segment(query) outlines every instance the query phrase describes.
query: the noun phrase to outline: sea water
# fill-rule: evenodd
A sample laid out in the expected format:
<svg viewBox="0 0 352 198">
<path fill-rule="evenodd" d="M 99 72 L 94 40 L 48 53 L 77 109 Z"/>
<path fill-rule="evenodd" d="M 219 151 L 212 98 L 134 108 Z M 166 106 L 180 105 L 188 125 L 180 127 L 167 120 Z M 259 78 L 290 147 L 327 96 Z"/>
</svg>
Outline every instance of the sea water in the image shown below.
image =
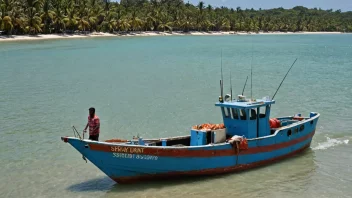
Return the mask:
<svg viewBox="0 0 352 198">
<path fill-rule="evenodd" d="M 7 42 L 0 43 L 0 140 L 0 197 L 146 197 L 352 197 L 352 145 L 352 112 L 352 34 L 336 35 L 253 35 L 128 37 Z M 129 139 L 138 134 L 145 138 L 153 138 L 188 135 L 193 125 L 211 122 L 218 123 L 222 122 L 219 108 L 214 106 L 220 94 L 219 82 L 222 61 L 225 93 L 230 93 L 230 71 L 234 97 L 241 94 L 247 76 L 249 76 L 244 95 L 255 98 L 272 97 L 289 68 L 296 58 L 298 59 L 275 97 L 276 104 L 272 106 L 271 117 L 292 115 L 298 113 L 308 117 L 310 112 L 317 112 L 321 114 L 310 149 L 298 156 L 272 165 L 240 173 L 196 179 L 174 180 L 159 182 L 148 182 L 128 186 L 116 184 L 91 163 L 86 163 L 75 149 L 61 141 L 60 136 L 73 136 L 72 125 L 81 133 L 87 121 L 88 109 L 93 106 L 101 120 L 101 140 L 114 138 Z"/>
</svg>

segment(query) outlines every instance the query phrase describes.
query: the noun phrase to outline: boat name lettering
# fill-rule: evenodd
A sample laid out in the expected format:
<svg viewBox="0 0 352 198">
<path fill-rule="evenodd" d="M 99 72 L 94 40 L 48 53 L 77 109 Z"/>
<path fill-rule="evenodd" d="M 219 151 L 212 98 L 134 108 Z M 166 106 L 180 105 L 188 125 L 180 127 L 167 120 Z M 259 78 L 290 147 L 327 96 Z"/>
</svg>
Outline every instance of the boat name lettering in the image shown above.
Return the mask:
<svg viewBox="0 0 352 198">
<path fill-rule="evenodd" d="M 144 153 L 144 148 L 127 147 L 118 146 L 113 146 L 112 148 L 111 146 L 111 151 L 121 153 L 133 153 L 140 154 Z"/>
<path fill-rule="evenodd" d="M 135 154 L 119 153 L 113 153 L 113 157 L 116 158 L 126 158 L 130 159 L 145 160 L 158 160 L 158 156 L 144 155 Z"/>
</svg>

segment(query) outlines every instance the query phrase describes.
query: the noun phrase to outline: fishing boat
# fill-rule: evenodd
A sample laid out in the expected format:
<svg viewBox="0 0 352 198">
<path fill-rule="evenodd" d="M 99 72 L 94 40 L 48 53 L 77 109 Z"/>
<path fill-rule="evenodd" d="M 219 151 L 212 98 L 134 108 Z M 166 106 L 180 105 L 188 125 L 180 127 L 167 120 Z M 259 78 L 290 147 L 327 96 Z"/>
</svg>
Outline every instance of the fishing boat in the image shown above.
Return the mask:
<svg viewBox="0 0 352 198">
<path fill-rule="evenodd" d="M 221 94 L 215 105 L 220 111 L 224 123 L 218 124 L 201 124 L 191 127 L 189 134 L 184 136 L 150 139 L 144 139 L 140 137 L 134 137 L 129 140 L 113 139 L 102 141 L 92 141 L 81 137 L 75 129 L 78 136 L 71 137 L 65 136 L 60 138 L 71 145 L 87 159 L 113 180 L 120 184 L 139 182 L 146 180 L 166 178 L 220 174 L 236 172 L 270 164 L 274 162 L 288 158 L 309 148 L 314 135 L 320 113 L 313 112 L 303 117 L 299 112 L 290 116 L 270 118 L 272 105 L 276 104 L 274 99 L 276 92 L 272 98 L 267 96 L 260 99 L 248 98 L 242 94 L 232 97 L 232 92 L 223 96 L 223 82 L 222 77 L 220 81 Z"/>
</svg>

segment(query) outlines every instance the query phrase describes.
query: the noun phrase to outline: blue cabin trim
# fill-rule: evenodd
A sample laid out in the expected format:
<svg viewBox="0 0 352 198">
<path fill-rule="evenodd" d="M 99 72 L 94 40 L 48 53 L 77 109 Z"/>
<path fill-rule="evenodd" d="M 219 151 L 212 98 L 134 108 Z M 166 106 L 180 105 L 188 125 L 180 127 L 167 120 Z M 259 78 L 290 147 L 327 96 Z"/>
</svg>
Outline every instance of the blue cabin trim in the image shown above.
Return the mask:
<svg viewBox="0 0 352 198">
<path fill-rule="evenodd" d="M 242 99 L 245 97 L 240 95 L 238 100 L 230 101 L 218 102 L 214 105 L 221 108 L 222 115 L 224 124 L 227 130 L 227 134 L 232 136 L 235 135 L 244 136 L 247 138 L 256 138 L 271 135 L 269 123 L 270 115 L 271 104 L 275 104 L 275 100 L 257 100 L 253 101 Z"/>
</svg>

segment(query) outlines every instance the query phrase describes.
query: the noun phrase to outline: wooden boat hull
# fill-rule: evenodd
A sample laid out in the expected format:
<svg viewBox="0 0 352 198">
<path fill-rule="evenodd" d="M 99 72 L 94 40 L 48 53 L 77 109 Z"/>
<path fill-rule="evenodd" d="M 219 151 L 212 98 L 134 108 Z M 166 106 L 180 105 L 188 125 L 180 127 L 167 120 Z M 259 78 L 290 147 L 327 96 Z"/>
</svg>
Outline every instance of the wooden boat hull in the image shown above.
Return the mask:
<svg viewBox="0 0 352 198">
<path fill-rule="evenodd" d="M 278 128 L 272 135 L 259 138 L 248 139 L 248 148 L 241 150 L 235 144 L 225 143 L 196 146 L 174 147 L 176 146 L 148 146 L 134 145 L 122 143 L 104 142 L 99 142 L 87 140 L 82 140 L 72 137 L 61 137 L 62 140 L 69 143 L 90 161 L 108 176 L 119 184 L 130 183 L 163 178 L 206 175 L 210 175 L 240 171 L 245 170 L 264 165 L 289 157 L 303 151 L 309 147 L 314 136 L 319 114 L 315 116 L 291 125 Z"/>
<path fill-rule="evenodd" d="M 299 149 L 287 154 L 277 157 L 248 164 L 236 165 L 229 167 L 212 168 L 208 169 L 201 170 L 185 171 L 178 171 L 163 173 L 155 174 L 151 175 L 147 174 L 142 175 L 133 177 L 111 177 L 114 181 L 120 184 L 128 184 L 146 181 L 162 179 L 178 178 L 183 177 L 207 176 L 214 175 L 243 171 L 258 167 L 267 165 L 275 162 L 292 156 L 300 153 L 309 148 L 310 144 L 309 142 L 308 144 Z"/>
</svg>

